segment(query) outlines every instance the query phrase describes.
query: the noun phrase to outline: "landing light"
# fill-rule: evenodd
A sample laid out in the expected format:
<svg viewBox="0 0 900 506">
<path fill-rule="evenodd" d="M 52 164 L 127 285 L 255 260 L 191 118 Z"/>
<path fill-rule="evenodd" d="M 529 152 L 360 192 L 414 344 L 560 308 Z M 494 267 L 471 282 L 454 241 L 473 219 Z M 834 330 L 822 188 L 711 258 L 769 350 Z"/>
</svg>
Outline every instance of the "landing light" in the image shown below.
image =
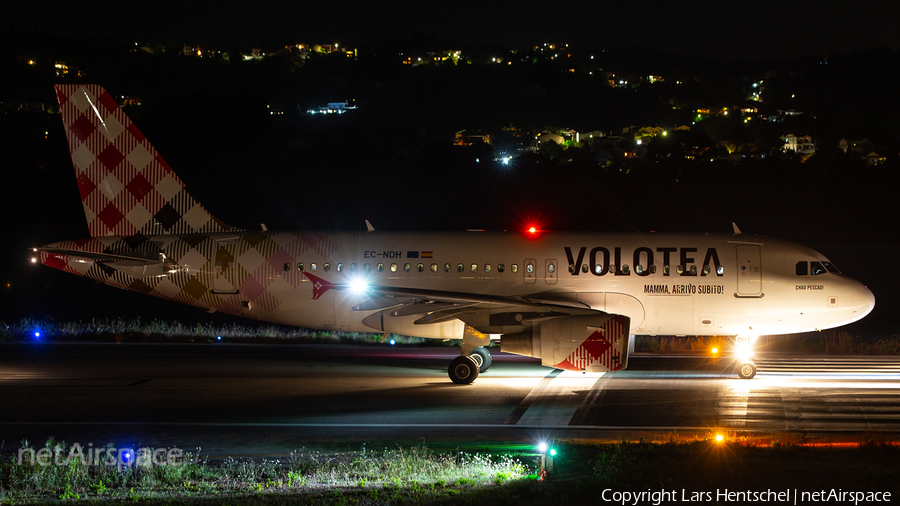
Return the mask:
<svg viewBox="0 0 900 506">
<path fill-rule="evenodd" d="M 351 280 L 349 284 L 349 290 L 354 294 L 362 294 L 368 290 L 368 286 L 365 280 L 360 278 L 356 278 Z"/>
<path fill-rule="evenodd" d="M 740 336 L 736 338 L 734 350 L 735 350 L 735 357 L 740 361 L 744 361 L 750 359 L 754 354 L 752 348 L 756 340 L 757 336 Z"/>
<path fill-rule="evenodd" d="M 538 450 L 540 453 L 544 453 L 547 451 L 548 447 L 547 443 L 543 442 L 540 442 L 538 446 Z"/>
<path fill-rule="evenodd" d="M 503 157 L 502 160 L 502 164 L 505 165 L 509 165 L 510 161 L 510 158 L 508 157 Z"/>
<path fill-rule="evenodd" d="M 715 439 L 717 443 L 720 443 L 724 441 L 724 436 L 721 434 L 716 434 Z"/>
<path fill-rule="evenodd" d="M 717 354 L 719 351 L 717 347 L 713 347 L 711 351 L 713 355 Z"/>
</svg>

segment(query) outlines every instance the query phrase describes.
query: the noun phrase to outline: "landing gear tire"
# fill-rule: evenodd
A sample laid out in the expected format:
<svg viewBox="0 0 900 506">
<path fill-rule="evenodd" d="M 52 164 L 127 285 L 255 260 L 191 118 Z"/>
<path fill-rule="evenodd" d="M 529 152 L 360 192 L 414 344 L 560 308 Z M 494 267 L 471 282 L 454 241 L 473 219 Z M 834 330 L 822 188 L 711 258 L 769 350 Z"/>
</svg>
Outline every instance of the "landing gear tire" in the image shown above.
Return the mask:
<svg viewBox="0 0 900 506">
<path fill-rule="evenodd" d="M 479 373 L 483 373 L 487 371 L 490 367 L 492 363 L 492 357 L 490 353 L 486 348 L 482 347 L 476 347 L 470 356 L 476 363 L 479 369 Z"/>
<path fill-rule="evenodd" d="M 752 379 L 755 375 L 757 371 L 757 366 L 753 362 L 747 361 L 739 364 L 737 368 L 738 376 L 742 379 Z"/>
<path fill-rule="evenodd" d="M 457 384 L 470 384 L 479 376 L 479 367 L 474 359 L 469 356 L 459 356 L 452 360 L 449 366 L 448 371 L 451 380 Z"/>
</svg>

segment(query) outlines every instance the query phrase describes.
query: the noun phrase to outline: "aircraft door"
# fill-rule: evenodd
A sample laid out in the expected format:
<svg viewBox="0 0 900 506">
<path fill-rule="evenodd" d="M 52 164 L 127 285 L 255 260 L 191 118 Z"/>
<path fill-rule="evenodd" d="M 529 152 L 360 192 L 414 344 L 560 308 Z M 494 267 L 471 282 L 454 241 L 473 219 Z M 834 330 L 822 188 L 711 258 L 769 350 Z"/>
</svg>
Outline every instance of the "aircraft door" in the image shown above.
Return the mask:
<svg viewBox="0 0 900 506">
<path fill-rule="evenodd" d="M 736 247 L 737 259 L 737 296 L 746 297 L 762 297 L 762 280 L 760 247 L 756 245 L 739 245 Z"/>
<path fill-rule="evenodd" d="M 235 272 L 235 244 L 223 243 L 219 243 L 215 245 L 216 250 L 214 262 L 213 285 L 212 292 L 220 294 L 234 294 L 238 293 Z"/>
<path fill-rule="evenodd" d="M 525 259 L 523 272 L 524 280 L 525 284 L 534 284 L 536 280 L 537 273 L 536 272 L 536 260 L 532 259 Z"/>
<path fill-rule="evenodd" d="M 546 284 L 556 284 L 558 279 L 558 262 L 554 259 L 546 260 L 545 271 L 545 280 Z"/>
</svg>

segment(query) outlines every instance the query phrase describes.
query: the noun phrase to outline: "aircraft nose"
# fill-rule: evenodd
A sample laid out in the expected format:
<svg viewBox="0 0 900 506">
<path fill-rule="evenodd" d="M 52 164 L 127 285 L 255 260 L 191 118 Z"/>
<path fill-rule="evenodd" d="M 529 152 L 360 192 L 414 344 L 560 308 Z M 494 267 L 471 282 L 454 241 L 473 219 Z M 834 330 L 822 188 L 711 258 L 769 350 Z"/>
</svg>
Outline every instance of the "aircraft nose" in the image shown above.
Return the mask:
<svg viewBox="0 0 900 506">
<path fill-rule="evenodd" d="M 875 298 L 873 293 L 864 285 L 862 283 L 856 282 L 851 289 L 851 303 L 853 307 L 854 315 L 857 319 L 861 319 L 870 313 L 873 309 L 875 305 Z"/>
</svg>

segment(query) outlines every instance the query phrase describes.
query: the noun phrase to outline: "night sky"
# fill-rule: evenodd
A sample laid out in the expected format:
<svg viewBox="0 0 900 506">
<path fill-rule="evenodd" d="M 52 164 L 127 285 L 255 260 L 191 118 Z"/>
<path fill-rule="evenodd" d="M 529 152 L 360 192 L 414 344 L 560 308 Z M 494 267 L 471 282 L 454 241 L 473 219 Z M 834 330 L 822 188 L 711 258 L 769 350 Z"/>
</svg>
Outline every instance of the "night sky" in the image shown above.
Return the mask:
<svg viewBox="0 0 900 506">
<path fill-rule="evenodd" d="M 380 41 L 428 38 L 444 49 L 473 46 L 521 47 L 543 42 L 568 43 L 590 47 L 641 46 L 668 53 L 726 61 L 764 59 L 779 60 L 806 55 L 846 54 L 877 46 L 900 50 L 900 2 L 851 2 L 828 0 L 814 3 L 764 2 L 719 3 L 709 2 L 587 2 L 583 3 L 463 2 L 415 3 L 255 2 L 229 8 L 207 3 L 65 2 L 20 2 L 3 8 L 0 30 L 7 32 L 58 34 L 65 38 L 212 45 L 227 50 L 291 43 L 339 43 L 364 50 Z M 252 138 L 253 131 L 230 116 L 235 109 L 252 101 L 203 102 L 190 95 L 146 105 L 147 112 L 136 123 L 202 202 L 216 215 L 237 226 L 256 227 L 261 220 L 273 227 L 361 229 L 366 218 L 385 230 L 512 229 L 529 208 L 544 201 L 541 195 L 518 190 L 524 173 L 503 180 L 495 174 L 480 174 L 475 188 L 508 188 L 483 198 L 479 207 L 465 205 L 459 196 L 458 208 L 444 207 L 408 213 L 416 198 L 430 203 L 430 190 L 396 192 L 388 178 L 408 169 L 406 181 L 415 181 L 424 162 L 409 163 L 392 148 L 363 153 L 356 158 L 338 150 L 340 157 L 325 152 L 318 159 L 284 160 L 258 152 L 252 143 L 227 140 Z M 749 195 L 743 207 L 726 187 L 713 194 L 730 203 L 727 210 L 709 205 L 707 187 L 684 185 L 676 193 L 660 186 L 662 198 L 648 199 L 645 192 L 618 184 L 590 183 L 590 197 L 544 213 L 556 213 L 552 228 L 605 231 L 654 229 L 675 232 L 728 232 L 733 219 L 748 233 L 770 234 L 817 248 L 852 276 L 871 286 L 880 303 L 869 320 L 889 324 L 894 282 L 879 267 L 889 264 L 898 240 L 893 219 L 896 202 L 873 198 L 869 209 L 848 209 L 830 175 L 812 174 L 809 183 L 793 189 L 775 174 L 747 178 L 760 191 Z M 8 204 L 5 231 L 14 238 L 3 253 L 5 289 L 0 320 L 28 315 L 72 319 L 119 315 L 193 320 L 214 319 L 193 308 L 117 290 L 47 268 L 28 265 L 28 246 L 85 236 L 86 230 L 65 140 L 58 125 L 52 127 L 44 158 L 52 161 L 42 170 L 16 175 L 31 205 Z M 346 178 L 329 208 L 318 208 L 300 191 L 310 179 L 354 172 L 383 182 L 374 188 L 367 178 Z M 236 167 L 213 186 L 203 168 L 230 160 Z M 345 89 L 375 87 L 375 78 L 346 79 Z M 866 216 L 867 230 L 886 230 L 886 234 L 868 235 L 853 228 L 858 216 Z M 417 128 L 423 129 L 430 110 L 411 109 Z M 175 88 L 191 81 L 188 73 L 165 75 Z M 0 151 L 19 152 L 18 145 L 0 139 Z M 236 205 L 227 190 L 252 196 Z M 258 175 L 249 182 L 240 178 L 247 166 Z M 879 181 L 869 182 L 875 190 L 890 191 Z M 880 79 L 876 66 L 865 79 Z M 466 213 L 466 223 L 447 222 Z M 554 112 L 573 107 L 564 100 Z"/>
<path fill-rule="evenodd" d="M 245 2 L 236 7 L 204 2 L 17 2 L 4 7 L 2 25 L 5 29 L 54 31 L 70 36 L 114 37 L 207 44 L 238 44 L 258 45 L 280 41 L 320 43 L 338 42 L 361 47 L 374 40 L 428 36 L 456 44 L 495 44 L 499 46 L 525 46 L 539 42 L 567 42 L 585 45 L 639 45 L 683 55 L 710 57 L 722 61 L 741 59 L 781 59 L 810 54 L 846 53 L 874 47 L 900 48 L 897 26 L 900 21 L 900 3 L 886 0 L 794 2 L 773 1 L 717 2 L 705 0 L 686 2 L 513 2 Z"/>
</svg>

